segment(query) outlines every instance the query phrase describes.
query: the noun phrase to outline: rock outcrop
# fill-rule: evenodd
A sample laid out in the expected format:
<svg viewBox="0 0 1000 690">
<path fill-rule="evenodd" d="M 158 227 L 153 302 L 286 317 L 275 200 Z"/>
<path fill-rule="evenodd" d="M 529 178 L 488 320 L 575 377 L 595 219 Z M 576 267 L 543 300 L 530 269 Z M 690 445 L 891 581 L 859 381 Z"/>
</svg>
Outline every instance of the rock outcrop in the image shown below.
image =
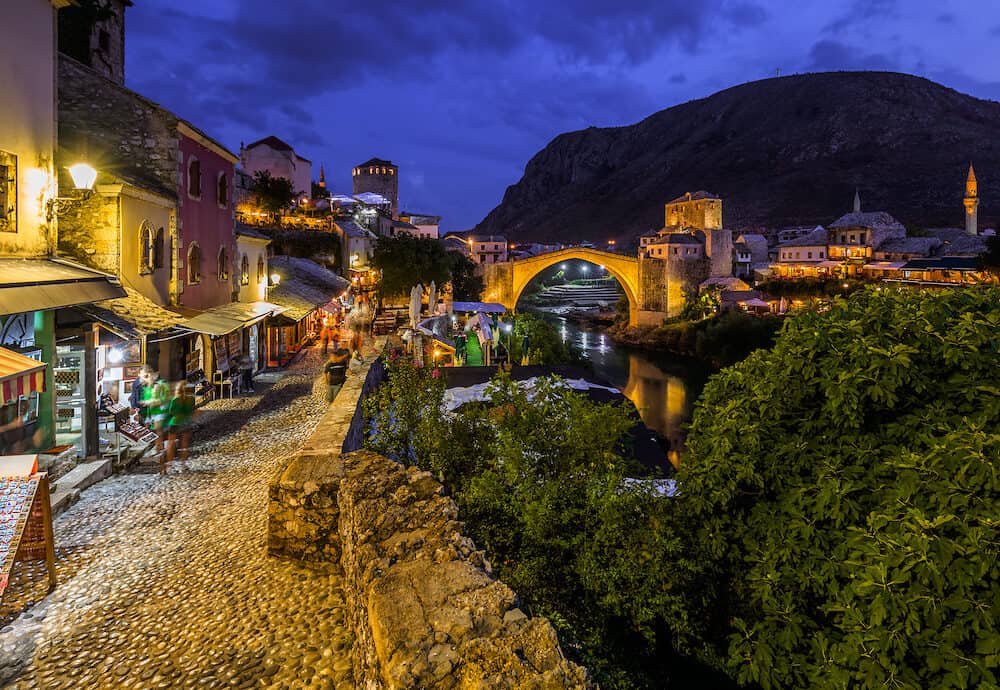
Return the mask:
<svg viewBox="0 0 1000 690">
<path fill-rule="evenodd" d="M 865 209 L 888 211 L 905 223 L 926 226 L 961 226 L 964 221 L 962 198 L 966 170 L 971 159 L 980 175 L 980 225 L 1000 221 L 1000 148 L 994 144 L 1000 134 L 1000 104 L 962 94 L 923 78 L 898 73 L 842 72 L 790 76 L 748 83 L 656 113 L 633 126 L 589 129 L 559 135 L 528 162 L 522 179 L 508 188 L 501 203 L 477 226 L 476 232 L 507 235 L 511 240 L 593 241 L 602 245 L 609 239 L 629 239 L 642 232 L 663 226 L 663 203 L 688 191 L 707 189 L 724 197 L 724 224 L 731 228 L 829 223 L 849 210 L 857 187 Z"/>
</svg>

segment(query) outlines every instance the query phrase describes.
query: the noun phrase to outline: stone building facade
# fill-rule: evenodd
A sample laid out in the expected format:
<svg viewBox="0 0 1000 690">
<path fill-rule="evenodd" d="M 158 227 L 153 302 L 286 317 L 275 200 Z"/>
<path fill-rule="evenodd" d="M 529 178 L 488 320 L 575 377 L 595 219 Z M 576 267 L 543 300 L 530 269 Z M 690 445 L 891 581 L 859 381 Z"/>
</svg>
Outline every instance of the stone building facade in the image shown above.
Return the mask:
<svg viewBox="0 0 1000 690">
<path fill-rule="evenodd" d="M 132 0 L 105 0 L 95 22 L 90 22 L 90 14 L 93 10 L 70 3 L 59 11 L 58 26 L 59 51 L 69 56 L 98 73 L 120 85 L 124 85 L 125 53 L 125 9 L 133 5 Z"/>
<path fill-rule="evenodd" d="M 702 190 L 695 192 L 689 192 L 665 204 L 665 227 L 681 227 L 705 230 L 722 228 L 722 199 L 716 195 Z"/>
<path fill-rule="evenodd" d="M 392 218 L 398 218 L 399 210 L 398 176 L 399 172 L 398 167 L 390 161 L 377 158 L 373 158 L 352 169 L 352 191 L 354 195 L 370 192 L 381 195 L 390 201 Z"/>
<path fill-rule="evenodd" d="M 311 196 L 311 161 L 296 153 L 292 146 L 275 136 L 269 136 L 245 146 L 241 146 L 240 155 L 240 166 L 251 176 L 256 172 L 266 170 L 275 178 L 282 177 L 292 182 L 294 192 Z"/>
</svg>

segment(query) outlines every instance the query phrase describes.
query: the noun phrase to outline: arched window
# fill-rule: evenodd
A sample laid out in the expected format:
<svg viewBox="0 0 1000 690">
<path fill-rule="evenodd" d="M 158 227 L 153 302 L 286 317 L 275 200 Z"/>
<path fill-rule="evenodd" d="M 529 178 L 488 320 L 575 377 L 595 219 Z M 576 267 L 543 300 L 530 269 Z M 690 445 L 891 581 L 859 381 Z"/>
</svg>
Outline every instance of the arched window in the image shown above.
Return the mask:
<svg viewBox="0 0 1000 690">
<path fill-rule="evenodd" d="M 140 256 L 139 273 L 142 274 L 150 272 L 154 269 L 153 227 L 147 221 L 143 221 L 140 228 L 140 236 L 139 240 L 140 246 Z"/>
<path fill-rule="evenodd" d="M 190 197 L 199 199 L 201 195 L 201 171 L 200 162 L 197 158 L 193 157 L 189 160 L 188 167 L 188 193 Z"/>
<path fill-rule="evenodd" d="M 165 244 L 164 229 L 165 228 L 161 227 L 156 230 L 154 235 L 152 251 L 152 266 L 154 270 L 164 267 L 164 248 Z"/>
<path fill-rule="evenodd" d="M 187 269 L 188 283 L 198 283 L 201 279 L 201 250 L 196 242 L 191 244 L 188 251 L 188 260 Z"/>
<path fill-rule="evenodd" d="M 265 279 L 266 275 L 266 264 L 262 255 L 258 258 L 257 269 L 257 283 L 263 283 Z"/>
<path fill-rule="evenodd" d="M 241 258 L 240 284 L 245 286 L 250 284 L 250 275 L 249 258 L 245 253 Z"/>
<path fill-rule="evenodd" d="M 228 280 L 229 276 L 229 272 L 228 253 L 226 248 L 222 247 L 219 251 L 218 258 L 218 268 L 217 272 L 219 280 Z"/>
<path fill-rule="evenodd" d="M 220 208 L 225 208 L 228 203 L 228 199 L 229 195 L 228 190 L 228 179 L 225 172 L 220 172 L 217 181 L 217 202 Z"/>
</svg>

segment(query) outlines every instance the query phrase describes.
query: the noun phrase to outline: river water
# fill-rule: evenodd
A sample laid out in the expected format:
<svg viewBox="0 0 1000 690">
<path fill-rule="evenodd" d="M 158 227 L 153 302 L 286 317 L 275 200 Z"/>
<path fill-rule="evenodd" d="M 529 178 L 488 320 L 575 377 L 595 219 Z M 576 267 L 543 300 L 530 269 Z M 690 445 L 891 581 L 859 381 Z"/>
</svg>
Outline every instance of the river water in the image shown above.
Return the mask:
<svg viewBox="0 0 1000 690">
<path fill-rule="evenodd" d="M 565 341 L 572 343 L 590 362 L 597 376 L 621 390 L 636 406 L 646 426 L 658 433 L 669 442 L 668 454 L 672 463 L 677 464 L 685 435 L 684 427 L 690 420 L 694 404 L 701 392 L 710 373 L 709 369 L 695 360 L 631 349 L 617 344 L 600 328 L 589 327 L 551 312 L 536 312 L 555 326 Z"/>
</svg>

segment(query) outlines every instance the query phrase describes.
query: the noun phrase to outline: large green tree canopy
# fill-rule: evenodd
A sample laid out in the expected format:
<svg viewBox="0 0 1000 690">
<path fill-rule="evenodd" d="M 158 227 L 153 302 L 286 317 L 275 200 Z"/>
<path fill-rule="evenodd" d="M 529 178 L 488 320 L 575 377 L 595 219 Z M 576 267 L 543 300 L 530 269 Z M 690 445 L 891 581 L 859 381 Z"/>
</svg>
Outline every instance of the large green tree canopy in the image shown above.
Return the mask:
<svg viewBox="0 0 1000 690">
<path fill-rule="evenodd" d="M 401 296 L 409 293 L 413 286 L 420 282 L 426 289 L 433 280 L 439 288 L 451 279 L 452 260 L 449 254 L 439 242 L 432 239 L 418 237 L 405 233 L 392 237 L 379 237 L 374 250 L 373 265 L 382 272 L 380 287 L 382 294 L 386 296 Z"/>
<path fill-rule="evenodd" d="M 997 687 L 1000 645 L 997 621 L 1000 607 L 1000 289 L 965 289 L 934 292 L 874 288 L 836 302 L 827 313 L 804 314 L 788 321 L 772 351 L 759 351 L 710 380 L 697 406 L 679 479 L 681 491 L 674 506 L 683 547 L 668 569 L 673 602 L 664 613 L 680 647 L 693 649 L 742 681 L 766 687 L 846 687 L 932 688 Z"/>
</svg>

